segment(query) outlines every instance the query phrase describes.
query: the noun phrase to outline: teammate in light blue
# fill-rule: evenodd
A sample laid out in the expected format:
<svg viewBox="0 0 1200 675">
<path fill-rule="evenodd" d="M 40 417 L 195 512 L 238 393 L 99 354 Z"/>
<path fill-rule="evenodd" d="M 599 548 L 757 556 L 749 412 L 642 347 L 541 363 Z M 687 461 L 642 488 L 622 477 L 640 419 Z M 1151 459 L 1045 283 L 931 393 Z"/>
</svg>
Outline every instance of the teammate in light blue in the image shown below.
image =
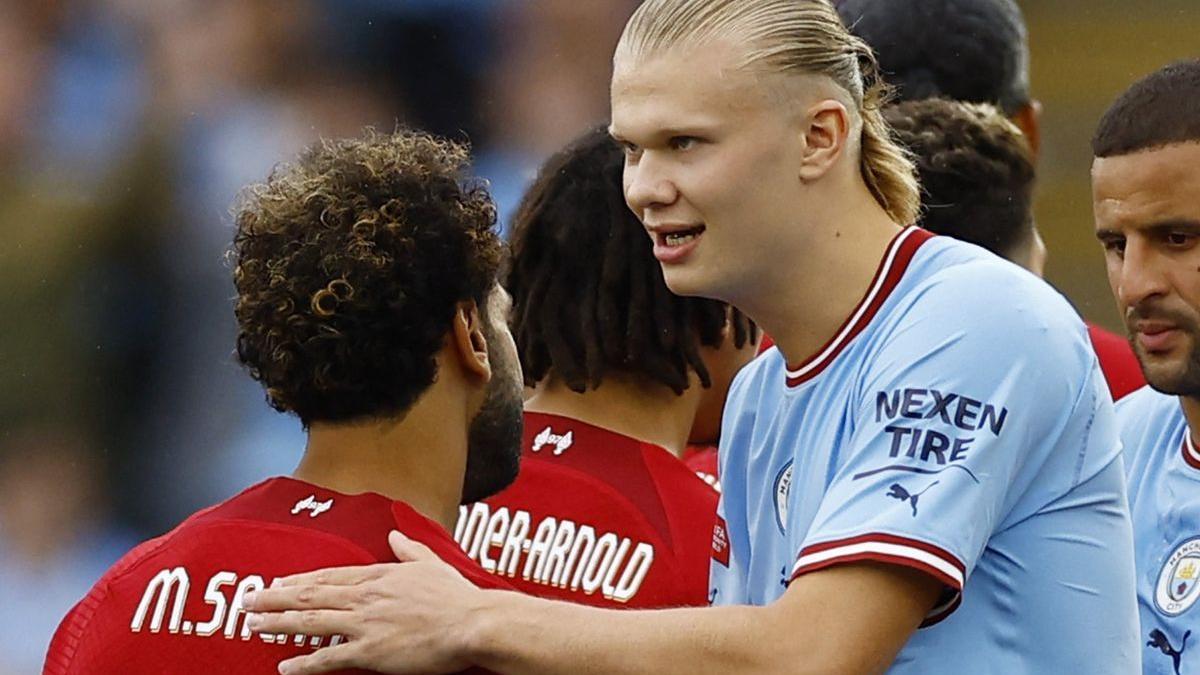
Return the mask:
<svg viewBox="0 0 1200 675">
<path fill-rule="evenodd" d="M 470 663 L 503 673 L 810 673 L 819 675 L 993 673 L 1000 675 L 1131 674 L 1140 669 L 1131 533 L 1111 402 L 1082 325 L 1065 301 L 1031 275 L 966 243 L 934 238 L 911 226 L 920 211 L 913 166 L 892 140 L 880 110 L 880 88 L 870 48 L 847 32 L 828 0 L 646 0 L 629 21 L 614 56 L 611 133 L 625 148 L 624 198 L 645 226 L 671 292 L 721 299 L 742 309 L 775 338 L 778 349 L 740 378 L 725 417 L 725 526 L 713 533 L 717 607 L 644 611 L 604 610 L 474 589 L 414 542 L 394 545 L 402 564 L 292 578 L 245 601 L 259 615 L 247 624 L 268 632 L 343 633 L 349 642 L 287 663 L 288 674 L 354 667 L 397 673 L 458 671 Z"/>
<path fill-rule="evenodd" d="M 1200 608 L 1195 607 L 1200 599 L 1200 456 L 1195 443 L 1200 427 L 1200 106 L 1200 61 L 1189 61 L 1166 67 L 1131 86 L 1106 113 L 1094 138 L 1093 188 L 1097 235 L 1105 247 L 1109 280 L 1149 385 L 1118 404 L 1118 421 L 1124 445 L 1136 542 L 1137 583 L 1145 673 L 1172 675 L 1200 672 Z"/>
</svg>

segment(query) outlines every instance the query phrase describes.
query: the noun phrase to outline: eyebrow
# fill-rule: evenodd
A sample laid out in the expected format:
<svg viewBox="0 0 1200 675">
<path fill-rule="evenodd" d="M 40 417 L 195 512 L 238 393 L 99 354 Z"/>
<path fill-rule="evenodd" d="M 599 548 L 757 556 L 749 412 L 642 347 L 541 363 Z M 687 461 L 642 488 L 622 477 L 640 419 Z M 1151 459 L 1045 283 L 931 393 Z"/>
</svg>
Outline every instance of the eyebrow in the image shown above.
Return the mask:
<svg viewBox="0 0 1200 675">
<path fill-rule="evenodd" d="M 660 142 L 677 137 L 691 137 L 702 136 L 706 137 L 716 132 L 716 128 L 700 124 L 690 125 L 670 126 L 657 129 L 648 135 L 652 142 Z M 610 125 L 607 130 L 610 137 L 618 143 L 630 142 L 613 129 Z"/>
<path fill-rule="evenodd" d="M 1155 222 L 1141 229 L 1157 234 L 1161 234 L 1183 230 L 1191 232 L 1200 232 L 1200 220 L 1195 220 L 1182 218 L 1159 221 Z"/>
<path fill-rule="evenodd" d="M 1175 232 L 1184 231 L 1190 233 L 1200 233 L 1200 220 L 1181 218 L 1158 221 L 1144 226 L 1140 226 L 1135 229 L 1141 232 L 1159 236 Z M 1119 231 L 1107 228 L 1096 229 L 1095 236 L 1101 240 L 1123 237 L 1125 235 Z"/>
</svg>

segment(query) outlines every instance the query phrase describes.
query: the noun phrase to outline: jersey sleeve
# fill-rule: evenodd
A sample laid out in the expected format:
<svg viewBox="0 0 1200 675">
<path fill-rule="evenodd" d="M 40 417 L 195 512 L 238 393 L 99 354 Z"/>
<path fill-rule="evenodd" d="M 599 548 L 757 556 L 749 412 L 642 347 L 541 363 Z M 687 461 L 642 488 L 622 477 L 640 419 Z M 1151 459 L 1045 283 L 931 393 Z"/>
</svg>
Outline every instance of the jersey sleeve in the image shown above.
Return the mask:
<svg viewBox="0 0 1200 675">
<path fill-rule="evenodd" d="M 839 564 L 858 561 L 876 561 L 919 569 L 941 582 L 948 589 L 925 625 L 952 613 L 965 583 L 989 539 L 1022 493 L 1035 488 L 1029 481 L 1046 479 L 1036 468 L 1070 430 L 1088 426 L 1069 423 L 1078 407 L 1094 405 L 1088 382 L 1099 375 L 1082 326 L 1065 303 L 997 299 L 982 291 L 1012 278 L 1011 271 L 997 279 L 953 279 L 953 288 L 931 288 L 905 311 L 863 366 L 855 387 L 847 439 L 832 460 L 830 484 L 799 550 L 790 578 Z M 1048 478 L 1066 483 L 1076 478 L 1069 475 Z M 1081 448 L 1089 442 L 1085 436 L 1077 441 Z"/>
</svg>

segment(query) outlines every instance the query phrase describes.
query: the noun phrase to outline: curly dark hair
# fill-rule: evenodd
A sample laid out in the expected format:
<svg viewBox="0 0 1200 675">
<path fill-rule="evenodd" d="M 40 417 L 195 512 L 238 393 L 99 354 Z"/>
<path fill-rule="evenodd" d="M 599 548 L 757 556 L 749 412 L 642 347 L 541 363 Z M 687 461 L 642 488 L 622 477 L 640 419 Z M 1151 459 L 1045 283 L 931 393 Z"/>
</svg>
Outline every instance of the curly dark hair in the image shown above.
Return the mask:
<svg viewBox="0 0 1200 675">
<path fill-rule="evenodd" d="M 847 27 L 871 46 L 888 83 L 894 86 L 899 100 L 916 100 L 936 97 L 997 105 L 1008 115 L 1014 115 L 1031 100 L 1029 88 L 1029 53 L 1027 31 L 1020 8 L 1014 0 L 835 0 L 834 4 Z"/>
<path fill-rule="evenodd" d="M 1092 141 L 1094 156 L 1101 158 L 1124 155 L 1176 143 L 1200 141 L 1200 58 L 1170 64 L 1139 80 L 1121 95 L 1104 114 Z"/>
<path fill-rule="evenodd" d="M 457 303 L 473 299 L 483 312 L 489 292 L 497 285 L 503 247 L 494 229 L 497 212 L 487 190 L 463 177 L 469 154 L 464 146 L 409 129 L 385 135 L 369 129 L 362 138 L 319 142 L 304 152 L 295 164 L 278 167 L 264 183 L 245 190 L 236 212 L 237 229 L 231 254 L 237 291 L 237 356 L 253 377 L 264 385 L 269 403 L 280 412 L 294 412 L 305 425 L 393 415 L 407 410 L 436 379 L 436 356 L 450 327 Z"/>
<path fill-rule="evenodd" d="M 571 389 L 580 393 L 600 385 L 606 372 L 619 371 L 660 382 L 679 394 L 689 386 L 689 370 L 694 370 L 705 388 L 712 384 L 698 347 L 721 345 L 727 323 L 732 323 L 734 343 L 740 347 L 755 336 L 756 328 L 743 314 L 718 301 L 676 296 L 669 291 L 644 228 L 624 202 L 622 183 L 624 154 L 603 128 L 596 128 L 547 161 L 517 210 L 512 237 L 513 254 L 505 285 L 513 300 L 513 330 L 527 384 L 533 385 L 545 378 L 551 370 Z"/>
<path fill-rule="evenodd" d="M 1033 236 L 1032 195 L 1035 172 L 1029 148 L 1020 130 L 995 108 L 989 105 L 932 99 L 902 103 L 889 107 L 884 113 L 899 142 L 914 154 L 925 199 L 921 226 L 928 230 L 979 245 L 1005 257 L 1010 257 Z"/>
</svg>

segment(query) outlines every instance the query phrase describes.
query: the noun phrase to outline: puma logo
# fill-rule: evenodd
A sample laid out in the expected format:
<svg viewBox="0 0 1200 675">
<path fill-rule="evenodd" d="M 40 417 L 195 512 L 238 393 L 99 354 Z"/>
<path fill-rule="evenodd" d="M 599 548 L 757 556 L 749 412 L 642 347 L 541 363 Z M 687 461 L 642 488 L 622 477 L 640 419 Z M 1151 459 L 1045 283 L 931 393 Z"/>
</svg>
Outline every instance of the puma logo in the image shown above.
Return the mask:
<svg viewBox="0 0 1200 675">
<path fill-rule="evenodd" d="M 941 481 L 935 481 L 919 492 L 914 494 L 909 493 L 904 487 L 897 483 L 891 485 L 887 496 L 910 503 L 913 517 L 917 516 L 918 510 L 918 498 Z"/>
<path fill-rule="evenodd" d="M 1159 629 L 1153 629 L 1150 634 L 1150 640 L 1147 642 L 1147 646 L 1154 647 L 1164 654 L 1172 658 L 1175 675 L 1180 675 L 1180 668 L 1182 656 L 1186 648 L 1186 644 L 1191 632 L 1190 630 L 1186 631 L 1183 636 L 1180 648 L 1177 650 L 1173 647 L 1165 634 Z"/>
</svg>

